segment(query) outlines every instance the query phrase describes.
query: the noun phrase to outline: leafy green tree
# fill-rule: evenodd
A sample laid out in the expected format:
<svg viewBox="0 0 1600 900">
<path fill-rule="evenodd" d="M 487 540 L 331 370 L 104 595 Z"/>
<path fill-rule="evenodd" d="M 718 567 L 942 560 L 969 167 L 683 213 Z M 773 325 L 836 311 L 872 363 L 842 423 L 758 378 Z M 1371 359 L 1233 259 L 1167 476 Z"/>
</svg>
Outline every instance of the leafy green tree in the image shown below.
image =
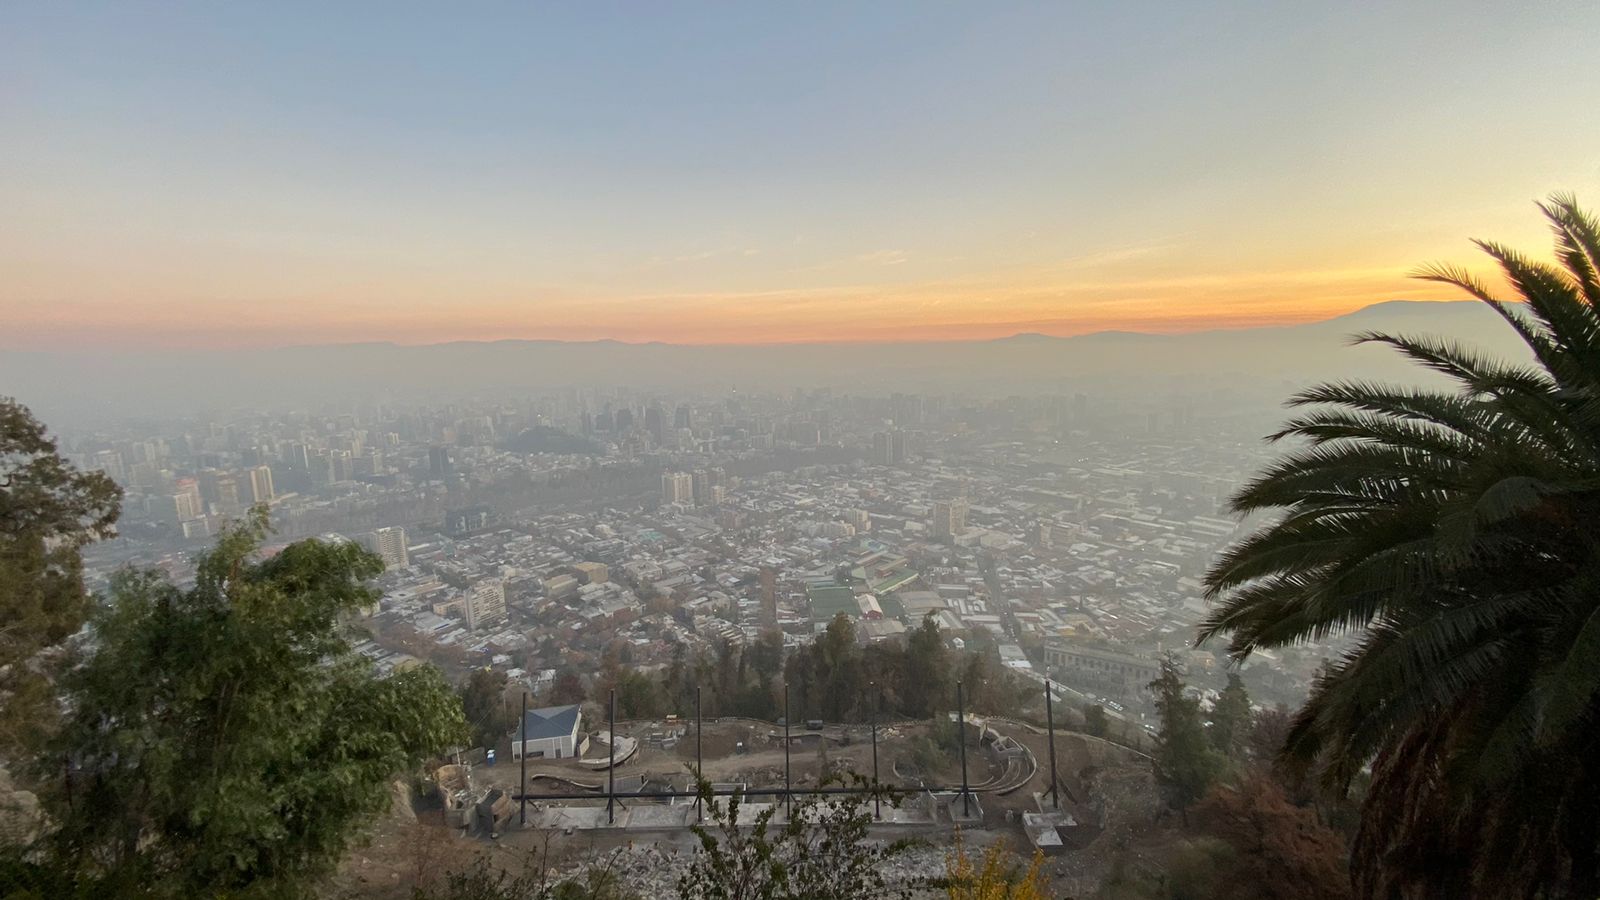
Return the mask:
<svg viewBox="0 0 1600 900">
<path fill-rule="evenodd" d="M 1225 757 L 1236 760 L 1242 754 L 1252 720 L 1250 699 L 1240 676 L 1235 672 L 1228 672 L 1226 686 L 1211 710 L 1209 735 L 1214 748 Z"/>
<path fill-rule="evenodd" d="M 1188 693 L 1175 659 L 1169 654 L 1161 660 L 1158 678 L 1150 683 L 1160 721 L 1154 754 L 1155 776 L 1171 806 L 1187 814 L 1188 807 L 1201 798 L 1220 774 L 1222 761 L 1213 748 L 1206 734 L 1198 699 Z"/>
<path fill-rule="evenodd" d="M 782 670 L 784 655 L 784 641 L 782 632 L 776 629 L 765 629 L 759 636 L 749 650 L 750 662 L 762 690 L 767 691 Z"/>
<path fill-rule="evenodd" d="M 1099 704 L 1086 704 L 1084 708 L 1085 732 L 1093 736 L 1104 738 L 1109 734 L 1109 719 L 1103 706 Z"/>
<path fill-rule="evenodd" d="M 38 658 L 40 651 L 59 643 L 82 626 L 90 604 L 83 584 L 80 550 L 86 543 L 112 535 L 120 510 L 121 490 L 101 472 L 80 472 L 61 457 L 45 429 L 26 408 L 10 398 L 0 397 L 0 755 L 11 755 L 40 742 L 57 715 L 47 669 Z"/>
<path fill-rule="evenodd" d="M 612 683 L 617 693 L 617 714 L 619 718 L 630 719 L 658 718 L 665 714 L 664 693 L 658 683 L 648 675 L 635 671 L 626 670 L 617 672 Z"/>
<path fill-rule="evenodd" d="M 520 706 L 512 707 L 506 694 L 508 679 L 506 673 L 488 668 L 473 669 L 460 691 L 461 702 L 466 721 L 471 731 L 471 739 L 475 746 L 492 748 L 516 727 Z"/>
<path fill-rule="evenodd" d="M 780 826 L 773 823 L 782 803 L 763 807 L 749 824 L 741 823 L 742 797 L 736 793 L 724 802 L 712 795 L 709 782 L 699 781 L 700 797 L 713 826 L 690 826 L 700 843 L 697 854 L 677 885 L 680 900 L 856 900 L 860 898 L 910 897 L 911 884 L 891 885 L 885 877 L 885 864 L 915 846 L 909 838 L 883 842 L 868 841 L 874 798 L 896 805 L 899 798 L 890 791 L 874 788 L 863 793 L 795 798 L 791 814 Z M 869 788 L 864 779 L 852 777 L 855 786 Z"/>
<path fill-rule="evenodd" d="M 823 691 L 819 710 L 823 716 L 831 721 L 842 721 L 861 699 L 865 685 L 854 628 L 849 619 L 842 614 L 834 617 L 816 644 L 816 652 Z"/>
<path fill-rule="evenodd" d="M 936 619 L 930 614 L 908 637 L 904 680 L 900 693 L 903 699 L 902 710 L 906 715 L 916 718 L 926 718 L 951 707 L 954 698 L 950 675 L 949 653 Z"/>
<path fill-rule="evenodd" d="M 1012 670 L 1000 664 L 998 654 L 969 652 L 964 655 L 961 667 L 967 710 L 981 714 L 1007 716 L 1015 715 L 1026 707 L 1040 691 Z"/>
<path fill-rule="evenodd" d="M 1425 389 L 1352 381 L 1315 386 L 1289 401 L 1304 410 L 1275 436 L 1299 444 L 1232 498 L 1236 512 L 1267 514 L 1267 524 L 1220 556 L 1206 578 L 1216 608 L 1202 625 L 1201 639 L 1228 634 L 1234 656 L 1346 634 L 1355 644 L 1317 682 L 1288 735 L 1286 754 L 1337 792 L 1370 767 L 1372 778 L 1352 856 L 1357 893 L 1369 896 L 1600 896 L 1600 622 L 1600 374 L 1600 225 L 1565 195 L 1540 205 L 1555 233 L 1555 263 L 1536 262 L 1495 243 L 1479 242 L 1523 302 L 1504 302 L 1462 269 L 1435 265 L 1418 277 L 1459 287 L 1500 315 L 1526 348 L 1526 360 L 1503 361 L 1438 338 L 1365 333 L 1355 340 L 1392 348 L 1444 379 Z"/>
<path fill-rule="evenodd" d="M 264 508 L 222 534 L 216 547 L 200 559 L 195 587 L 182 590 L 155 572 L 129 572 L 118 578 L 106 607 L 93 618 L 93 649 L 63 683 L 70 712 L 38 774 L 52 779 L 48 798 L 54 827 L 45 845 L 101 896 L 131 896 L 134 884 L 149 895 L 294 895 L 333 867 L 367 822 L 390 805 L 392 779 L 466 738 L 460 700 L 436 669 L 420 666 L 381 678 L 347 641 L 341 621 L 374 600 L 364 581 L 381 571 L 381 561 L 352 543 L 297 542 L 262 560 L 257 551 L 267 529 Z"/>
</svg>

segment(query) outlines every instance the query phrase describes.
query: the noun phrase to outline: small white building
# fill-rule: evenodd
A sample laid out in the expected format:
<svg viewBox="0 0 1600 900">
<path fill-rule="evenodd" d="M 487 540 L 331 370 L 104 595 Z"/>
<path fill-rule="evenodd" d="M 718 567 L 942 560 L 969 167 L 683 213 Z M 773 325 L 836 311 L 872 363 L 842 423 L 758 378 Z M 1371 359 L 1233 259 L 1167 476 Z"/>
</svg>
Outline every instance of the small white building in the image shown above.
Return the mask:
<svg viewBox="0 0 1600 900">
<path fill-rule="evenodd" d="M 529 758 L 570 758 L 576 755 L 581 727 L 581 713 L 578 705 L 568 705 L 527 711 L 523 725 L 511 735 L 512 759 L 521 759 L 525 752 Z"/>
</svg>

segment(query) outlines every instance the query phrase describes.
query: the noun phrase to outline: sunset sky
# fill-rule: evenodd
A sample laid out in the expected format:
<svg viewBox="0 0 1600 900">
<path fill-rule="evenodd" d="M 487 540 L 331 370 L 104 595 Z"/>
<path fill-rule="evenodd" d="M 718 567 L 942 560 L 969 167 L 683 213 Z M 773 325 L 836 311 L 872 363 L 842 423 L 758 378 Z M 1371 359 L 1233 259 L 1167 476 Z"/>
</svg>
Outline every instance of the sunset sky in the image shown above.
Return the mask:
<svg viewBox="0 0 1600 900">
<path fill-rule="evenodd" d="M 548 338 L 700 343 L 993 337 L 1028 331 L 1187 330 L 1323 318 L 1386 299 L 1452 297 L 1403 277 L 1418 262 L 1478 262 L 1466 238 L 1490 237 L 1542 252 L 1549 242 L 1531 201 L 1563 189 L 1600 208 L 1600 4 L 1065 3 L 743 4 L 56 3 L 9 0 L 0 18 L 0 349 L 82 345 L 200 347 L 370 341 Z"/>
</svg>

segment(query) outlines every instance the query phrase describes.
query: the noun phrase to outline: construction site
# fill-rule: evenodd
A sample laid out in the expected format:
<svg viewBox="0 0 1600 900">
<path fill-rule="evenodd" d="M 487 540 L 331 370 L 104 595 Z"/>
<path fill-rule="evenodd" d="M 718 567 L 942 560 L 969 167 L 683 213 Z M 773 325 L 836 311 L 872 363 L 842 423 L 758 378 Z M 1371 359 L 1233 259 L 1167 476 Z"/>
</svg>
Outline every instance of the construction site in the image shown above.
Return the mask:
<svg viewBox="0 0 1600 900">
<path fill-rule="evenodd" d="M 1109 767 L 1143 766 L 1138 752 L 1085 734 L 1048 730 L 1016 720 L 950 713 L 944 720 L 887 722 L 879 724 L 785 723 L 733 718 L 627 721 L 583 735 L 585 753 L 569 758 L 529 758 L 489 765 L 444 767 L 438 777 L 448 824 L 470 833 L 500 836 L 519 831 L 573 833 L 592 831 L 635 833 L 683 830 L 705 818 L 697 771 L 718 801 L 739 795 L 743 819 L 769 807 L 780 824 L 800 801 L 886 788 L 889 796 L 871 803 L 876 825 L 884 829 L 1021 829 L 1030 845 L 1049 854 L 1089 845 L 1106 827 L 1106 804 L 1094 787 L 1094 774 Z"/>
</svg>

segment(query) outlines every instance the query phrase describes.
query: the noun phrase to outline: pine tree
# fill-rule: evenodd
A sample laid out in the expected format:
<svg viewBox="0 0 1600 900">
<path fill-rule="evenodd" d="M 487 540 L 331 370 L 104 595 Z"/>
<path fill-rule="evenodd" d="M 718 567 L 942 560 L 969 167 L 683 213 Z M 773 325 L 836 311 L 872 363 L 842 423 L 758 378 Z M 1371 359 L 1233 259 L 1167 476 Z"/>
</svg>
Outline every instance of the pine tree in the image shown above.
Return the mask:
<svg viewBox="0 0 1600 900">
<path fill-rule="evenodd" d="M 121 490 L 101 472 L 81 472 L 61 457 L 45 429 L 26 408 L 10 398 L 0 397 L 0 757 L 41 742 L 58 712 L 47 670 L 37 659 L 40 651 L 57 644 L 80 628 L 90 607 L 84 587 L 80 550 L 88 542 L 111 536 L 120 511 Z"/>
<path fill-rule="evenodd" d="M 1213 747 L 1225 757 L 1236 759 L 1241 755 L 1251 722 L 1251 709 L 1249 696 L 1239 675 L 1235 671 L 1227 674 L 1227 684 L 1213 708 L 1210 720 L 1211 726 L 1209 732 Z"/>
<path fill-rule="evenodd" d="M 1160 723 L 1154 754 L 1156 779 L 1161 786 L 1170 806 L 1186 813 L 1188 807 L 1203 796 L 1221 771 L 1221 761 L 1206 734 L 1198 699 L 1188 694 L 1176 660 L 1169 654 L 1160 661 L 1160 675 L 1148 685 L 1155 694 Z"/>
</svg>

